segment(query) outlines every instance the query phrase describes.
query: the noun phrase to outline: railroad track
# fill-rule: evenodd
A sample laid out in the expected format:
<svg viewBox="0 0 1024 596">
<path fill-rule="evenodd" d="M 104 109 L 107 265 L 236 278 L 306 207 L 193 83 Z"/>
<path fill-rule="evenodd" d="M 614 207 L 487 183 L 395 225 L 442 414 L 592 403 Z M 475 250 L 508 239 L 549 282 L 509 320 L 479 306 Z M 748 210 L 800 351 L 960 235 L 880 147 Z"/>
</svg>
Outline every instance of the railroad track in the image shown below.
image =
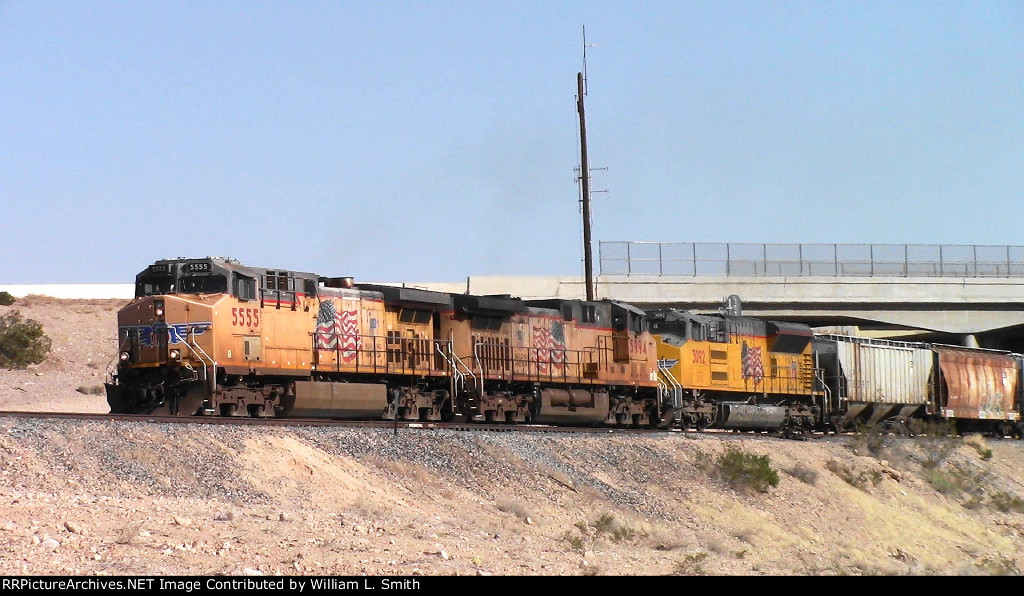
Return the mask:
<svg viewBox="0 0 1024 596">
<path fill-rule="evenodd" d="M 683 433 L 677 429 L 672 431 L 636 428 L 587 427 L 567 427 L 521 424 L 511 425 L 457 422 L 397 421 L 359 421 L 316 418 L 264 418 L 209 416 L 184 416 L 96 413 L 29 412 L 0 412 L 0 418 L 41 419 L 50 420 L 119 421 L 143 423 L 190 424 L 202 424 L 283 427 L 315 427 L 329 426 L 353 428 L 374 428 L 400 430 L 413 429 L 500 432 L 569 433 L 608 434 L 641 434 L 661 432 Z"/>
<path fill-rule="evenodd" d="M 319 418 L 270 418 L 203 416 L 182 416 L 98 413 L 28 412 L 0 412 L 0 419 L 9 418 L 51 420 L 119 421 L 148 424 L 199 424 L 278 427 L 326 427 L 391 429 L 396 433 L 400 430 L 442 430 L 484 432 L 511 432 L 606 435 L 611 434 L 626 435 L 663 434 L 729 437 L 739 440 L 766 438 L 789 440 L 779 434 L 756 432 L 741 432 L 719 429 L 694 430 L 605 427 L 566 427 L 524 424 L 499 424 L 456 422 L 339 420 Z M 804 438 L 808 440 L 831 442 L 845 439 L 847 435 L 836 436 L 820 433 L 813 433 Z"/>
</svg>

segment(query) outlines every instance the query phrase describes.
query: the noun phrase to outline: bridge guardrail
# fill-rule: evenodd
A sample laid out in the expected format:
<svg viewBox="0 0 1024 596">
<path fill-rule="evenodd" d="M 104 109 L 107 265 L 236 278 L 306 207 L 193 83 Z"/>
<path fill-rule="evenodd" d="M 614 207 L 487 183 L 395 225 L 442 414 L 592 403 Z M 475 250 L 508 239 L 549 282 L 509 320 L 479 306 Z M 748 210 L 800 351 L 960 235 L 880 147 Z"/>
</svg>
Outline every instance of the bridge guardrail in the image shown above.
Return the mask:
<svg viewBox="0 0 1024 596">
<path fill-rule="evenodd" d="M 600 241 L 599 246 L 600 274 L 604 276 L 618 275 L 776 277 L 822 276 L 843 277 L 968 277 L 1007 278 L 1024 277 L 1024 246 L 984 245 L 862 244 L 676 243 L 625 241 Z"/>
</svg>

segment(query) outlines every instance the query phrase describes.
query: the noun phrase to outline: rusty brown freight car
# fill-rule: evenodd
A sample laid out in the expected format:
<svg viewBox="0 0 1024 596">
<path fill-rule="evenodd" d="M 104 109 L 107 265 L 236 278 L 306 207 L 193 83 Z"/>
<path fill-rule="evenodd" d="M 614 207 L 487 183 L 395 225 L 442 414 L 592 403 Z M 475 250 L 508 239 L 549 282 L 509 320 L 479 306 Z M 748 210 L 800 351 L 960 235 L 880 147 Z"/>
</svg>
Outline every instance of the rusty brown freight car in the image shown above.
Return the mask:
<svg viewBox="0 0 1024 596">
<path fill-rule="evenodd" d="M 933 411 L 944 418 L 956 420 L 960 431 L 991 431 L 1001 435 L 1014 434 L 1020 420 L 1019 404 L 1020 394 L 1020 361 L 1018 356 L 1003 352 L 936 345 L 934 349 L 936 356 L 938 377 L 932 398 Z"/>
</svg>

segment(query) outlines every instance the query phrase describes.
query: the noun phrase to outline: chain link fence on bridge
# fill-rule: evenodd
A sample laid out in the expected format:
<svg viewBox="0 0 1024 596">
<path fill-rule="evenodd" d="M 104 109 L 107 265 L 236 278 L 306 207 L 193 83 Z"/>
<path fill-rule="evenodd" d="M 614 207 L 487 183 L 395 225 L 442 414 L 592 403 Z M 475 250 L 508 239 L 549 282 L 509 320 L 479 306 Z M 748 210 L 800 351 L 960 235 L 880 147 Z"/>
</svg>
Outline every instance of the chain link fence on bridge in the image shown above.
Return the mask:
<svg viewBox="0 0 1024 596">
<path fill-rule="evenodd" d="M 757 277 L 798 276 L 871 277 L 977 277 L 995 278 L 1024 277 L 1024 246 L 892 244 L 768 244 L 746 243 L 675 243 L 620 241 L 601 241 L 598 246 L 600 275 L 710 276 Z"/>
</svg>

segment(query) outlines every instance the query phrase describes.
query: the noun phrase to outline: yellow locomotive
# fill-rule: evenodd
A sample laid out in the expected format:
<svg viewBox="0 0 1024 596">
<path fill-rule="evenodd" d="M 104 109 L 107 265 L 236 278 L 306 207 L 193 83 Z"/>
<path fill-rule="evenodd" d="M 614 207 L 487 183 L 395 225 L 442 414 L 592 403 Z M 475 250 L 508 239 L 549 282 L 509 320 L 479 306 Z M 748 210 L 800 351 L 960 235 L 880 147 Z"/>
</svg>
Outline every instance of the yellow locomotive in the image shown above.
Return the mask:
<svg viewBox="0 0 1024 596">
<path fill-rule="evenodd" d="M 136 298 L 118 313 L 119 360 L 105 388 L 112 412 L 418 420 L 453 420 L 595 425 L 669 426 L 676 420 L 672 402 L 667 404 L 657 376 L 657 355 L 644 312 L 619 302 L 566 300 L 526 301 L 508 296 L 473 296 L 402 287 L 366 285 L 356 287 L 351 278 L 325 278 L 311 273 L 249 267 L 228 258 L 211 257 L 196 259 L 164 259 L 152 264 L 136 276 Z"/>
<path fill-rule="evenodd" d="M 652 332 L 657 340 L 659 368 L 678 396 L 680 426 L 701 430 L 707 427 L 738 430 L 763 430 L 780 431 L 789 436 L 802 436 L 819 426 L 832 409 L 816 371 L 811 329 L 805 325 L 767 321 L 742 316 L 735 312 L 718 315 L 705 315 L 671 309 L 650 311 L 648 315 Z"/>
</svg>

